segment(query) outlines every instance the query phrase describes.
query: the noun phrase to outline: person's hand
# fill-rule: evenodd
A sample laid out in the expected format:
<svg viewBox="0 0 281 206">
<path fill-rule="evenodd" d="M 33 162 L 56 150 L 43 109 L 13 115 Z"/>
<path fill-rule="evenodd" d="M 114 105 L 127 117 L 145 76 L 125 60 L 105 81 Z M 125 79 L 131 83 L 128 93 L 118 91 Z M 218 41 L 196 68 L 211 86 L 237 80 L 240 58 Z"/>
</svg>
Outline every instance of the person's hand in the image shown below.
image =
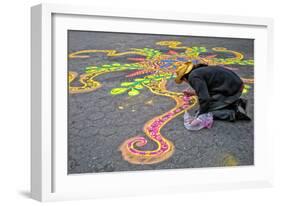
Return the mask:
<svg viewBox="0 0 281 206">
<path fill-rule="evenodd" d="M 194 119 L 190 124 L 192 126 L 196 126 L 200 124 L 201 124 L 201 123 L 200 119 L 196 119 L 198 118 Z"/>
<path fill-rule="evenodd" d="M 189 89 L 183 91 L 184 96 L 190 97 L 188 96 L 194 96 L 195 94 L 195 92 L 193 90 Z"/>
</svg>

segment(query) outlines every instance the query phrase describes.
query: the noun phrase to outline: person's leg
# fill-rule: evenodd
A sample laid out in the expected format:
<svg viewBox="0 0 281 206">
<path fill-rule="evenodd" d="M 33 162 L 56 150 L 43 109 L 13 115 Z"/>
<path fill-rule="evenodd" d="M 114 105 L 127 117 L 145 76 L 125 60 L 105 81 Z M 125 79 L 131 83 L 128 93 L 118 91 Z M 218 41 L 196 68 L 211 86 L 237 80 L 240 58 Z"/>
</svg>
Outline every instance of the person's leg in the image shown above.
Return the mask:
<svg viewBox="0 0 281 206">
<path fill-rule="evenodd" d="M 216 110 L 211 112 L 213 115 L 213 119 L 216 120 L 232 121 L 232 122 L 236 120 L 235 115 L 235 111 L 231 109 L 223 109 L 219 110 Z"/>
<path fill-rule="evenodd" d="M 212 96 L 211 95 L 211 100 L 209 104 L 209 107 L 210 111 L 217 110 L 228 109 L 235 110 L 235 108 L 239 99 L 239 94 L 238 94 L 231 96 L 225 96 L 219 93 Z"/>
</svg>

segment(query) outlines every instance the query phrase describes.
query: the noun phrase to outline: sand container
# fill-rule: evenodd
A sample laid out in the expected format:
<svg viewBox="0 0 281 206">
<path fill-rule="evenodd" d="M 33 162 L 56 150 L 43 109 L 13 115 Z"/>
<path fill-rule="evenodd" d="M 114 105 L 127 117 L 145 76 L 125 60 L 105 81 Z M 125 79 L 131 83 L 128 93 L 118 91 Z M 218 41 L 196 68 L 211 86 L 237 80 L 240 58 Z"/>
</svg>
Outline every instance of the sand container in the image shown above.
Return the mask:
<svg viewBox="0 0 281 206">
<path fill-rule="evenodd" d="M 194 131 L 200 130 L 204 128 L 208 128 L 208 129 L 212 127 L 213 123 L 213 117 L 212 113 L 208 113 L 202 114 L 198 116 L 193 116 L 191 115 L 187 112 L 185 112 L 184 117 L 184 125 L 186 129 L 191 130 L 196 130 Z"/>
</svg>

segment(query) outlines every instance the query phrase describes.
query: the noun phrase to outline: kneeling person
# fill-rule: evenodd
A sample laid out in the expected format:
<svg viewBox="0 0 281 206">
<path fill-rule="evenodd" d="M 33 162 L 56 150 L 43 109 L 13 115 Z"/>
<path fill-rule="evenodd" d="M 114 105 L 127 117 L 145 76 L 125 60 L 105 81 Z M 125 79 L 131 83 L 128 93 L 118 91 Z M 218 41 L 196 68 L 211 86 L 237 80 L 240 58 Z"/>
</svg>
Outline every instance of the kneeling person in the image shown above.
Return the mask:
<svg viewBox="0 0 281 206">
<path fill-rule="evenodd" d="M 199 106 L 200 106 L 198 115 L 210 112 L 212 113 L 214 119 L 231 121 L 240 120 L 251 120 L 246 113 L 246 100 L 240 98 L 243 90 L 243 83 L 239 76 L 232 71 L 225 68 L 221 66 L 210 66 L 206 64 L 195 64 L 195 65 L 191 62 L 187 62 L 180 65 L 177 69 L 176 73 L 177 75 L 175 81 L 178 84 L 185 82 L 189 83 L 190 85 L 195 91 L 199 101 Z"/>
</svg>

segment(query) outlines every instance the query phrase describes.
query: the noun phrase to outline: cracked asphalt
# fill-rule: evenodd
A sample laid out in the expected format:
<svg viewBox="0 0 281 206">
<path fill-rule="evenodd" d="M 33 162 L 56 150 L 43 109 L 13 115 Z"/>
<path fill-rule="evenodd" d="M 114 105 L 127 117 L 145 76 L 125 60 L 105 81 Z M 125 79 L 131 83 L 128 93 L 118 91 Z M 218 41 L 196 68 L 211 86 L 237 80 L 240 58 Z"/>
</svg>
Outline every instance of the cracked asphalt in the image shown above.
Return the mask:
<svg viewBox="0 0 281 206">
<path fill-rule="evenodd" d="M 111 88 L 120 87 L 120 83 L 126 81 L 133 81 L 133 78 L 124 77 L 132 71 L 122 71 L 99 76 L 95 79 L 102 83 L 102 87 L 93 92 L 77 94 L 69 94 L 68 107 L 68 174 L 106 172 L 186 168 L 192 168 L 252 165 L 254 164 L 254 87 L 252 84 L 248 93 L 243 96 L 248 100 L 248 115 L 252 118 L 252 122 L 237 122 L 233 123 L 220 121 L 216 121 L 211 129 L 205 129 L 198 131 L 189 131 L 184 128 L 182 114 L 171 121 L 161 130 L 162 134 L 174 143 L 176 152 L 168 159 L 158 164 L 146 165 L 136 165 L 123 160 L 121 153 L 118 149 L 122 142 L 135 135 L 143 135 L 142 128 L 148 120 L 169 110 L 175 106 L 175 102 L 170 98 L 156 95 L 145 89 L 138 96 L 128 97 L 127 93 L 114 96 L 110 95 Z M 169 40 L 181 41 L 183 46 L 203 46 L 209 49 L 216 47 L 223 47 L 243 53 L 246 59 L 253 59 L 254 41 L 249 39 L 212 38 L 202 37 L 129 34 L 76 31 L 68 31 L 68 53 L 86 49 L 113 49 L 119 51 L 126 51 L 130 48 L 154 48 L 166 52 L 170 50 L 166 47 L 156 45 L 156 41 Z M 75 71 L 82 74 L 86 66 L 120 63 L 132 63 L 127 57 L 139 57 L 134 55 L 115 57 L 109 57 L 101 53 L 97 53 L 90 58 L 82 59 L 68 59 L 68 71 Z M 243 77 L 254 77 L 254 66 L 229 65 L 238 69 L 237 73 Z M 171 79 L 167 85 L 168 90 L 181 91 L 186 88 L 188 84 L 176 85 Z M 156 146 L 150 140 L 145 148 L 152 149 Z M 72 85 L 79 85 L 78 80 Z"/>
</svg>

